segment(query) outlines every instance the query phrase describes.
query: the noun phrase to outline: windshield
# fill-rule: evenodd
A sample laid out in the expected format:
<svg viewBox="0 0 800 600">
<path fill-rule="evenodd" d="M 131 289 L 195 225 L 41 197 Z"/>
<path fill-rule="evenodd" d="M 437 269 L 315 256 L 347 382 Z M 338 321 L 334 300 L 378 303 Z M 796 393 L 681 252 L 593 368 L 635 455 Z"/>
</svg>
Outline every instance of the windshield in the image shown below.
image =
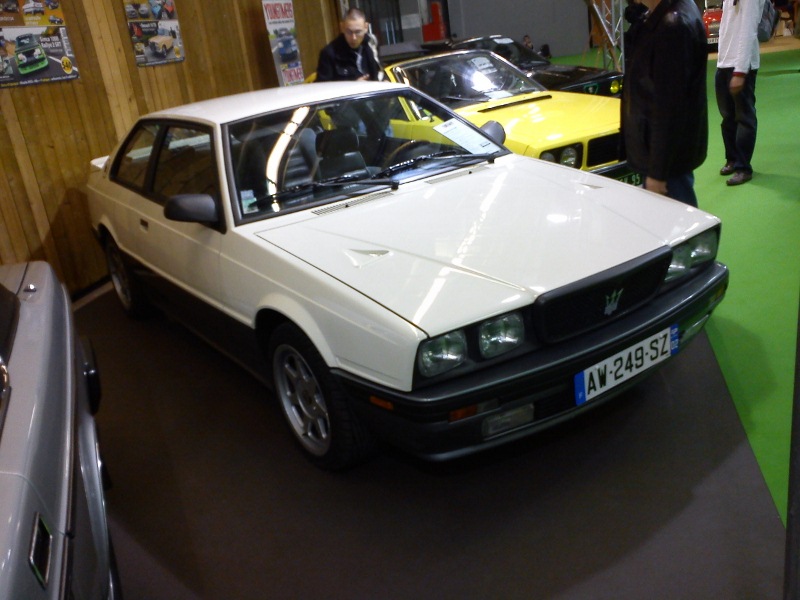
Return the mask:
<svg viewBox="0 0 800 600">
<path fill-rule="evenodd" d="M 527 47 L 512 38 L 502 37 L 491 37 L 464 41 L 453 45 L 456 49 L 464 48 L 489 50 L 501 56 L 513 64 L 524 68 L 528 68 L 537 65 L 547 65 L 551 63 L 548 60 L 535 50 Z"/>
<path fill-rule="evenodd" d="M 406 83 L 421 90 L 453 108 L 535 92 L 544 91 L 542 86 L 526 76 L 523 72 L 489 52 L 462 52 L 428 58 L 403 64 L 392 68 L 394 76 L 398 81 Z"/>
<path fill-rule="evenodd" d="M 394 91 L 328 101 L 255 117 L 228 125 L 226 138 L 239 219 L 245 221 L 261 219 L 289 211 L 321 205 L 366 192 L 377 186 L 396 188 L 402 182 L 470 164 L 507 151 L 473 126 L 409 88 Z"/>
</svg>

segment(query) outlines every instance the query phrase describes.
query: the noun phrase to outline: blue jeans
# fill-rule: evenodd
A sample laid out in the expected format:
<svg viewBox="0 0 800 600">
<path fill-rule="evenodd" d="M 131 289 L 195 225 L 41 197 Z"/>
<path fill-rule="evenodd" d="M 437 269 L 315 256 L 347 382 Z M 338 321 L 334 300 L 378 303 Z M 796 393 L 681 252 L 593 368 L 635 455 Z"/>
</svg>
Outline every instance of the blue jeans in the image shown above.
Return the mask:
<svg viewBox="0 0 800 600">
<path fill-rule="evenodd" d="M 757 123 L 755 104 L 755 90 L 757 70 L 752 70 L 746 75 L 744 87 L 740 93 L 735 96 L 731 95 L 729 86 L 733 73 L 733 68 L 718 68 L 715 75 L 715 89 L 718 108 L 722 118 L 721 129 L 725 152 L 726 163 L 731 163 L 736 171 L 752 173 L 751 161 L 756 143 Z"/>
<path fill-rule="evenodd" d="M 692 172 L 672 177 L 670 177 L 666 180 L 667 190 L 667 197 L 680 201 L 694 207 L 698 207 L 697 198 L 694 189 L 694 176 Z"/>
</svg>

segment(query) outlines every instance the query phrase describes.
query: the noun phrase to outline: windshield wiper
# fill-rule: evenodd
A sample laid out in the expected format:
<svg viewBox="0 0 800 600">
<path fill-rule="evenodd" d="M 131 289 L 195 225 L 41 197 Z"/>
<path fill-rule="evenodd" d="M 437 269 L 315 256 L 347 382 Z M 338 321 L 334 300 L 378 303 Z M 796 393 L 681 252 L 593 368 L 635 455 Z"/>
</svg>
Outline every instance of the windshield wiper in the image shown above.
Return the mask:
<svg viewBox="0 0 800 600">
<path fill-rule="evenodd" d="M 432 160 L 445 159 L 473 159 L 477 161 L 488 160 L 492 161 L 497 152 L 477 154 L 462 152 L 450 149 L 417 156 L 390 166 L 373 176 L 376 179 L 388 177 L 395 173 L 412 167 L 421 162 Z"/>
<path fill-rule="evenodd" d="M 398 189 L 400 183 L 390 179 L 380 178 L 373 175 L 353 174 L 349 174 L 318 181 L 312 181 L 296 185 L 276 192 L 267 196 L 268 198 L 276 200 L 291 195 L 301 193 L 307 190 L 315 190 L 328 187 L 340 187 L 349 185 L 382 186 L 390 187 L 394 190 Z"/>
</svg>

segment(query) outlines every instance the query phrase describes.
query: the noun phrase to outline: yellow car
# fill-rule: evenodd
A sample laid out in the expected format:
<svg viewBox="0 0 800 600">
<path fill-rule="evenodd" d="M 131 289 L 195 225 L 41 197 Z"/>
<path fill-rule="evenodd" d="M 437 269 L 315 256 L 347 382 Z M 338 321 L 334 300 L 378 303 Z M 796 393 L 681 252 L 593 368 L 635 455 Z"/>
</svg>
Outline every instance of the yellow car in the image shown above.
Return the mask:
<svg viewBox="0 0 800 600">
<path fill-rule="evenodd" d="M 498 121 L 506 131 L 505 145 L 516 153 L 594 172 L 635 184 L 641 183 L 641 177 L 629 169 L 622 157 L 620 134 L 620 101 L 616 98 L 547 90 L 504 59 L 488 51 L 467 50 L 408 60 L 388 66 L 385 71 L 390 80 L 411 85 L 438 100 L 479 127 L 490 121 Z"/>
</svg>

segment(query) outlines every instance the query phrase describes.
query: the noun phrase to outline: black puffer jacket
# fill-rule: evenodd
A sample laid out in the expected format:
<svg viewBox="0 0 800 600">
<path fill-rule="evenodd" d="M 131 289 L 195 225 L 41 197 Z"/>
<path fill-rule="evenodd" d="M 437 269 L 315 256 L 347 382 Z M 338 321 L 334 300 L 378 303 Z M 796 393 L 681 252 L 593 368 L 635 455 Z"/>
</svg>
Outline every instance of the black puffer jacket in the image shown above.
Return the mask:
<svg viewBox="0 0 800 600">
<path fill-rule="evenodd" d="M 708 141 L 708 105 L 706 87 L 707 59 L 707 43 L 702 18 L 694 0 L 662 0 L 639 29 L 635 46 L 624 81 L 622 103 L 622 127 L 628 162 L 634 170 L 657 180 L 661 180 L 691 172 L 702 164 L 706 158 Z"/>
</svg>

